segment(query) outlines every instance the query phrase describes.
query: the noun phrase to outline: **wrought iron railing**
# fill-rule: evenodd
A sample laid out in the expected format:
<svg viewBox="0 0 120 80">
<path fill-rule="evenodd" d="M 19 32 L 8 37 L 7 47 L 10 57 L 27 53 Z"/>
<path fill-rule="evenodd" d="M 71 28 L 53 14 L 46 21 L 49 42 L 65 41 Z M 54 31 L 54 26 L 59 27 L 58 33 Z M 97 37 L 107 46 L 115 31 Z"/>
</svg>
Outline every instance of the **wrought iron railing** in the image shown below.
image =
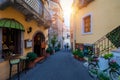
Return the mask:
<svg viewBox="0 0 120 80">
<path fill-rule="evenodd" d="M 99 54 L 100 55 L 108 53 L 110 53 L 110 51 L 119 47 L 120 47 L 120 26 L 116 28 L 101 38 L 94 43 L 94 50 L 95 54 Z"/>
<path fill-rule="evenodd" d="M 33 12 L 32 13 L 36 16 L 38 16 L 36 17 L 42 20 L 43 20 L 44 24 L 47 24 L 47 26 L 50 26 L 51 16 L 49 12 L 44 6 L 41 0 L 16 0 L 21 3 L 26 3 L 24 4 L 23 5 L 23 6 L 29 8 L 30 7 L 31 8 L 30 11 L 33 10 L 35 11 Z M 39 19 L 38 22 L 40 22 Z M 34 14 L 34 12 L 35 12 L 35 13 Z"/>
<path fill-rule="evenodd" d="M 43 14 L 43 5 L 41 1 L 39 0 L 15 0 L 16 2 L 17 3 L 18 3 L 27 9 L 31 12 L 38 17 L 42 16 Z"/>
<path fill-rule="evenodd" d="M 44 10 L 44 19 L 46 24 L 51 25 L 51 16 L 49 12 L 45 7 Z"/>
<path fill-rule="evenodd" d="M 86 6 L 93 1 L 95 0 L 79 0 L 79 5 L 78 3 L 79 8 L 82 8 Z"/>
<path fill-rule="evenodd" d="M 51 16 L 49 12 L 45 7 L 44 10 L 44 19 L 47 20 L 51 20 Z"/>
<path fill-rule="evenodd" d="M 106 36 L 103 36 L 103 37 L 94 43 L 94 46 L 95 54 L 99 54 L 100 55 L 108 53 L 113 49 L 116 48 Z"/>
<path fill-rule="evenodd" d="M 22 0 L 35 11 L 39 14 L 42 15 L 42 8 L 43 6 L 41 1 L 39 0 Z M 20 0 L 18 0 L 18 1 L 19 1 Z"/>
<path fill-rule="evenodd" d="M 34 17 L 37 21 L 38 23 L 39 21 L 39 24 L 43 23 L 47 23 L 49 27 L 50 25 L 51 17 L 49 11 L 47 11 L 47 10 L 44 6 L 43 2 L 40 0 L 2 0 L 0 3 L 0 7 L 4 8 L 3 7 L 4 4 L 6 7 L 6 3 L 9 3 L 7 5 L 11 4 L 16 7 L 18 7 L 18 9 L 22 11 L 26 16 L 29 16 L 26 18 Z"/>
</svg>

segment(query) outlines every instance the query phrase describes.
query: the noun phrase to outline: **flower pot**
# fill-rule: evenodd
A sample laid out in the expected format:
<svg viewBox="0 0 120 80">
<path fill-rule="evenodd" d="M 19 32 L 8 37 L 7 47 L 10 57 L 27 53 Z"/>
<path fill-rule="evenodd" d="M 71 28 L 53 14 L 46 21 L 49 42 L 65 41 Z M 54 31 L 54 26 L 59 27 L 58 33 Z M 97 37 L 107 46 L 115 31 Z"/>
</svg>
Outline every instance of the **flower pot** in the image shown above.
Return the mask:
<svg viewBox="0 0 120 80">
<path fill-rule="evenodd" d="M 50 55 L 50 53 L 46 53 L 46 57 L 49 57 Z"/>
<path fill-rule="evenodd" d="M 78 60 L 83 61 L 84 61 L 84 58 L 80 58 L 80 56 Z"/>
<path fill-rule="evenodd" d="M 28 64 L 28 68 L 33 68 L 35 65 L 36 64 L 32 61 Z"/>
<path fill-rule="evenodd" d="M 77 59 L 79 58 L 78 55 L 74 55 L 74 58 Z"/>
</svg>

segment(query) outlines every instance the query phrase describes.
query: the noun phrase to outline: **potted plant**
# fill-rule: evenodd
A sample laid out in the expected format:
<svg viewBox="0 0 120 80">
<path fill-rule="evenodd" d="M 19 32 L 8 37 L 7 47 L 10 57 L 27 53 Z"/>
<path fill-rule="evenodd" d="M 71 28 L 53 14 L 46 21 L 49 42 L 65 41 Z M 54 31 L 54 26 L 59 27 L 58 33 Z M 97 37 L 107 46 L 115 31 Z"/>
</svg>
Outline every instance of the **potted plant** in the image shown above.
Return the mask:
<svg viewBox="0 0 120 80">
<path fill-rule="evenodd" d="M 57 36 L 55 34 L 51 40 L 52 48 L 54 54 L 55 52 L 55 46 L 58 40 L 57 41 Z"/>
<path fill-rule="evenodd" d="M 84 60 L 84 55 L 82 50 L 78 50 L 77 52 L 78 54 L 79 60 Z"/>
<path fill-rule="evenodd" d="M 75 59 L 78 59 L 78 49 L 74 50 L 73 49 L 72 54 L 73 54 Z"/>
<path fill-rule="evenodd" d="M 109 62 L 109 66 L 113 69 L 115 70 L 119 68 L 119 66 L 116 61 L 113 60 Z"/>
<path fill-rule="evenodd" d="M 57 48 L 58 46 L 59 51 L 61 47 L 61 46 L 60 42 L 59 41 Z"/>
<path fill-rule="evenodd" d="M 34 61 L 37 57 L 37 56 L 38 55 L 33 52 L 28 52 L 27 55 L 28 59 L 27 60 L 27 64 L 28 68 L 30 68 L 34 67 L 35 64 Z"/>
<path fill-rule="evenodd" d="M 46 50 L 47 55 L 48 54 L 52 54 L 53 53 L 53 49 L 49 46 Z"/>
<path fill-rule="evenodd" d="M 46 56 L 48 57 L 50 54 L 50 50 L 49 46 L 46 50 Z"/>
<path fill-rule="evenodd" d="M 59 48 L 57 47 L 53 48 L 55 49 L 55 52 L 59 51 Z"/>
<path fill-rule="evenodd" d="M 103 57 L 106 59 L 109 59 L 113 57 L 113 54 L 111 53 L 107 53 L 109 54 L 105 54 Z"/>
<path fill-rule="evenodd" d="M 101 80 L 110 80 L 109 76 L 107 74 L 102 71 L 98 73 L 98 79 Z"/>
</svg>

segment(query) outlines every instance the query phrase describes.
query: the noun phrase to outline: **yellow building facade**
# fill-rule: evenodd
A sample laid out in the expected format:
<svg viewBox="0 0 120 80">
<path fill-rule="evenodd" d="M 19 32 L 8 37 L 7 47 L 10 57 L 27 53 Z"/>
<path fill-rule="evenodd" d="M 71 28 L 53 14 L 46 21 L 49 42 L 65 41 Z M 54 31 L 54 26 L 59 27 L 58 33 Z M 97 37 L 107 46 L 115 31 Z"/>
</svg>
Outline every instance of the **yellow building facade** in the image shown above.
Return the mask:
<svg viewBox="0 0 120 80">
<path fill-rule="evenodd" d="M 26 20 L 26 16 L 22 12 L 17 9 L 14 8 L 16 7 L 9 6 L 4 9 L 1 9 L 0 12 L 0 54 L 1 52 L 0 59 L 0 80 L 5 80 L 9 78 L 9 70 L 10 72 L 9 68 L 10 64 L 9 66 L 9 61 L 6 56 L 3 56 L 3 48 L 4 50 L 3 44 L 6 43 L 8 48 L 9 48 L 11 44 L 12 45 L 13 42 L 14 50 L 14 54 L 19 54 L 23 56 L 24 56 L 29 52 L 33 52 L 37 51 L 35 46 L 37 44 L 39 44 L 39 46 L 42 46 L 38 43 L 41 43 L 43 41 L 47 41 L 48 39 L 48 27 L 50 27 L 48 24 L 46 28 L 46 26 L 43 21 L 42 23 L 41 21 L 41 24 L 38 24 L 39 20 L 38 22 L 34 19 L 32 19 L 29 21 Z M 39 55 L 42 55 L 41 51 Z"/>
<path fill-rule="evenodd" d="M 71 37 L 72 35 L 71 39 L 71 43 L 73 43 L 72 46 L 73 44 L 73 49 L 75 49 L 75 44 L 79 43 L 86 44 L 92 44 L 98 40 L 109 32 L 111 31 L 120 25 L 120 14 L 119 16 L 120 10 L 120 4 L 119 6 L 120 1 L 118 0 L 112 1 L 114 0 L 88 0 L 88 3 L 84 5 L 84 1 L 86 0 L 82 0 L 83 1 L 79 2 L 80 0 L 76 0 L 78 1 L 74 1 L 73 6 L 74 11 L 73 12 L 71 16 Z M 90 29 L 87 29 L 87 26 L 90 25 Z M 86 32 L 85 29 L 85 23 L 86 25 Z M 88 17 L 89 17 L 87 21 L 86 18 Z M 85 22 L 86 19 L 86 24 Z M 92 2 L 89 2 L 90 1 Z"/>
</svg>

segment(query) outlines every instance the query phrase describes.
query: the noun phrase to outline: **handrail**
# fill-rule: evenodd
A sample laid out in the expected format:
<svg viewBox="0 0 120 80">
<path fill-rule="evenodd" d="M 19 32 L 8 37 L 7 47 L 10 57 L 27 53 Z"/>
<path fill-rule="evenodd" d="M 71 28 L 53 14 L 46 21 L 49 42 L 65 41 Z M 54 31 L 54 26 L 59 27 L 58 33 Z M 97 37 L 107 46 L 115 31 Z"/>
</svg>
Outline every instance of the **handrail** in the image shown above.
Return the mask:
<svg viewBox="0 0 120 80">
<path fill-rule="evenodd" d="M 108 53 L 112 50 L 116 48 L 120 47 L 120 26 L 118 26 L 118 27 L 114 29 L 107 34 L 102 37 L 94 43 L 94 53 L 97 54 L 101 55 L 104 54 Z"/>
<path fill-rule="evenodd" d="M 115 44 L 112 44 L 110 40 L 105 36 L 104 35 L 101 39 L 97 40 L 94 44 L 95 54 L 99 54 L 100 55 L 105 54 L 110 52 L 111 50 L 117 48 L 113 45 Z"/>
</svg>

